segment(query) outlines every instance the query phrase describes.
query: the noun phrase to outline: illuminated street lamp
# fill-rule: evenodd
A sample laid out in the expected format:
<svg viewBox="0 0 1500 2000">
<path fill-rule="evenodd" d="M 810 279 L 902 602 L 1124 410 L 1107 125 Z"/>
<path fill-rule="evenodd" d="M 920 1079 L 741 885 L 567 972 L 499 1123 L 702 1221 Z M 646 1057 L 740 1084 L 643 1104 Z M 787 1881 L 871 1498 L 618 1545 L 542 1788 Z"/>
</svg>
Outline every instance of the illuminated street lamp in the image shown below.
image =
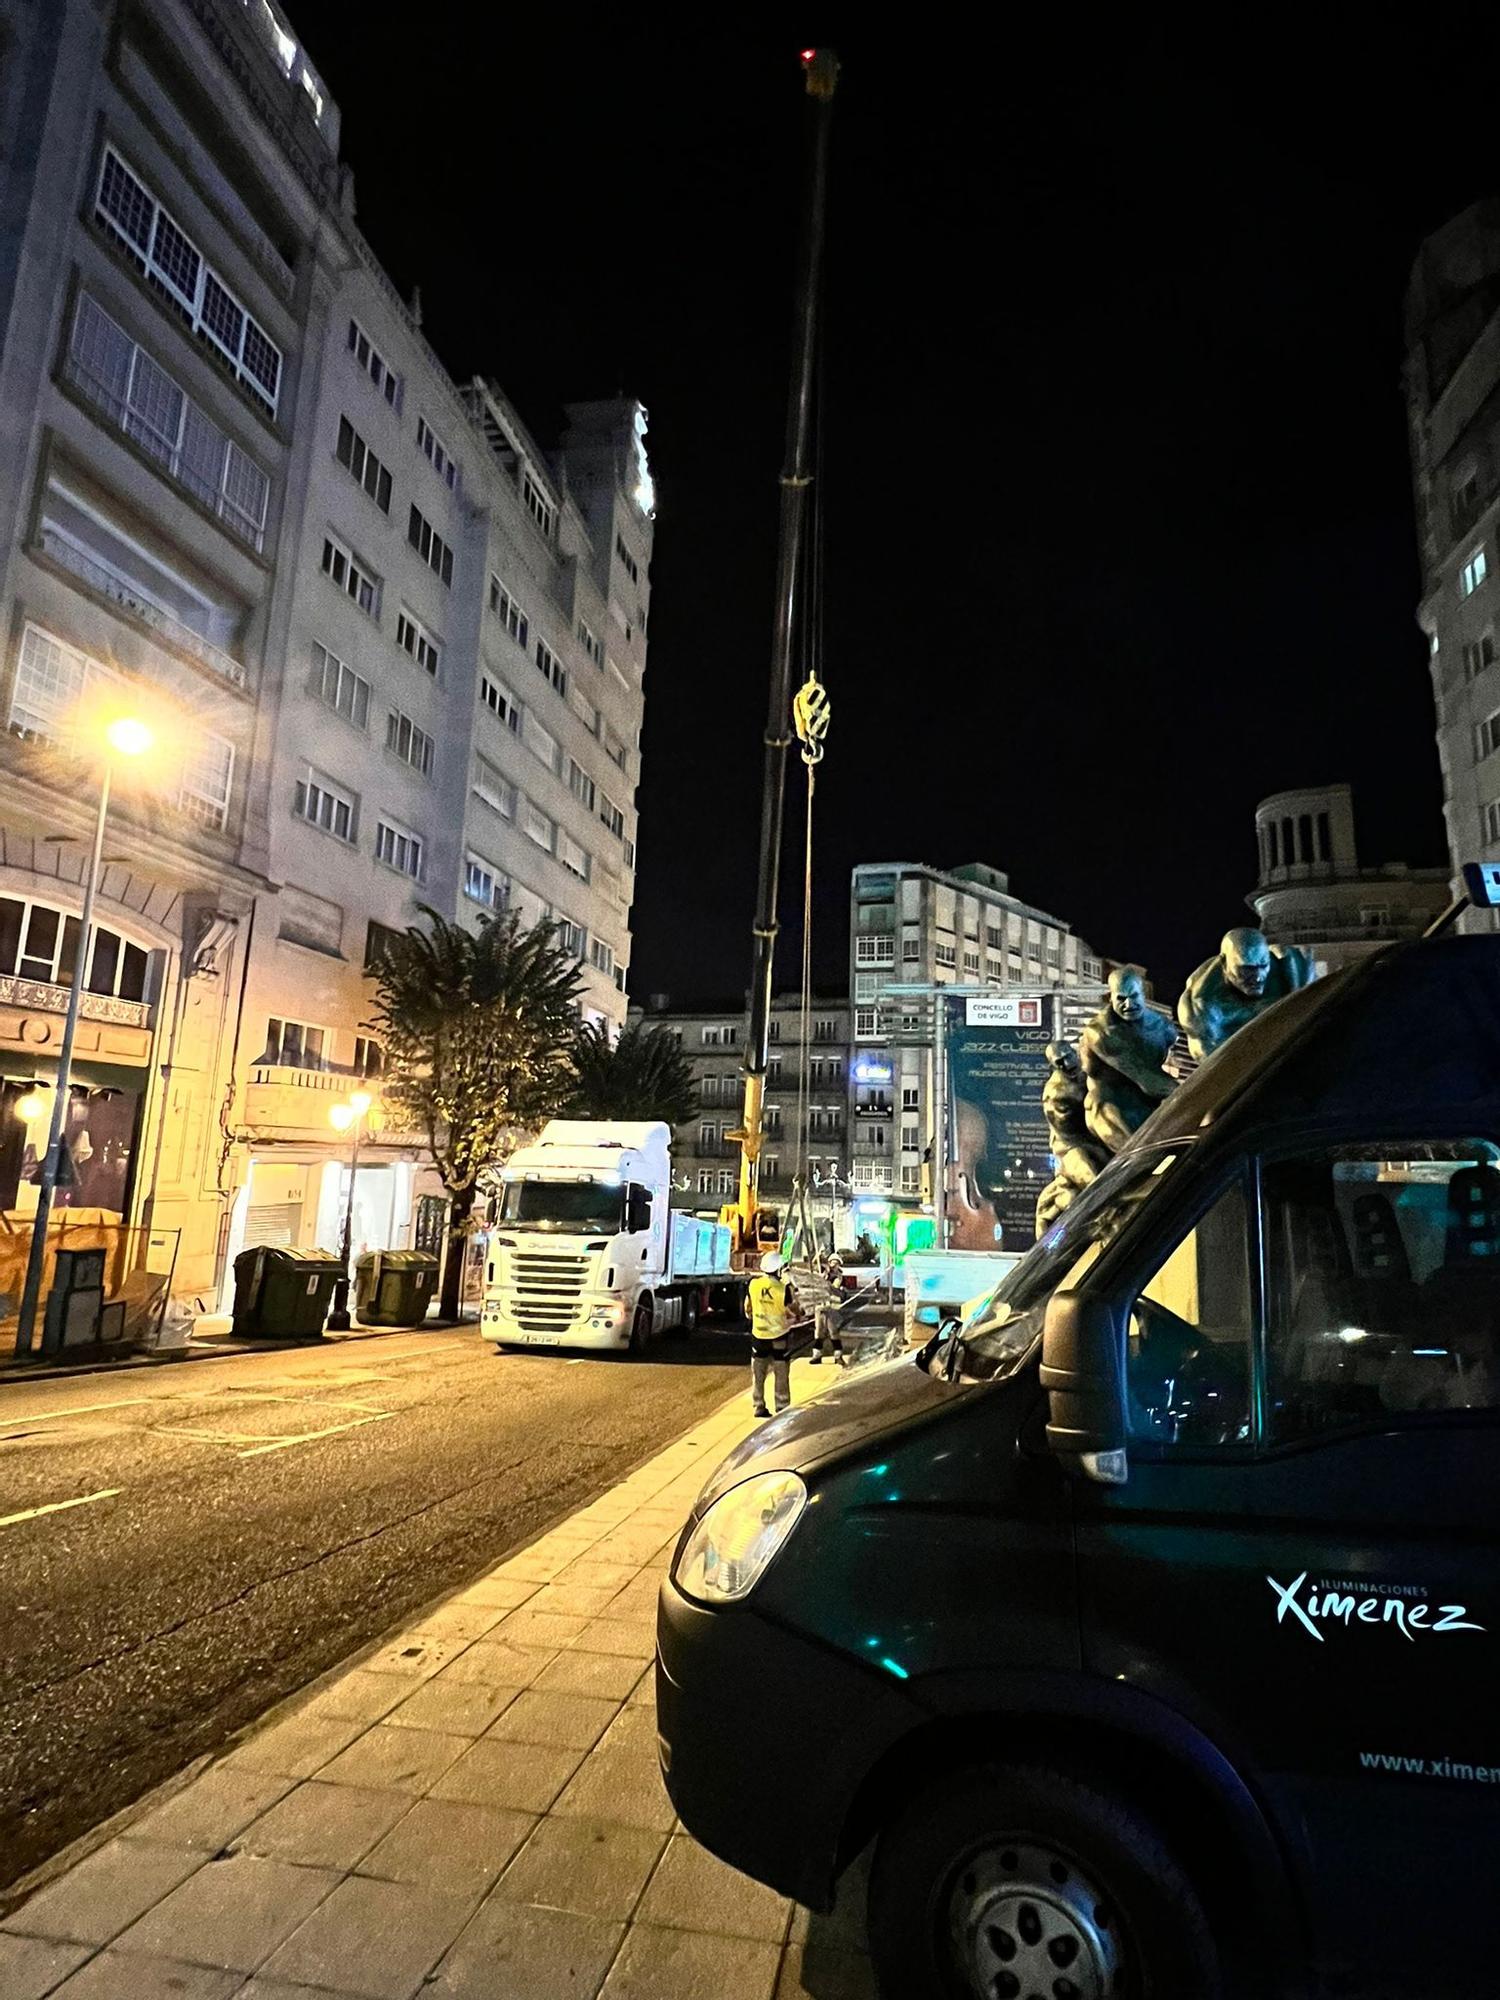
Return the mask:
<svg viewBox="0 0 1500 2000">
<path fill-rule="evenodd" d="M 71 1065 L 82 991 L 89 970 L 94 931 L 93 912 L 113 776 L 117 762 L 135 760 L 150 751 L 154 741 L 152 729 L 138 717 L 119 714 L 102 730 L 101 776 L 93 842 L 84 882 L 78 953 L 73 969 L 58 1060 L 48 1141 L 42 1164 L 18 1319 L 15 1353 L 19 1357 L 30 1353 L 44 1270 L 47 1232 L 61 1157 L 63 1131 L 70 1095 Z M 35 1096 L 22 1100 L 22 1104 L 35 1104 Z"/>
<path fill-rule="evenodd" d="M 342 1230 L 341 1255 L 343 1270 L 335 1285 L 333 1304 L 327 1323 L 329 1330 L 346 1331 L 352 1326 L 348 1303 L 351 1276 L 352 1224 L 355 1184 L 358 1168 L 360 1138 L 364 1120 L 372 1104 L 370 1093 L 356 1090 L 346 1101 L 331 1105 L 328 1118 L 337 1132 L 351 1131 L 351 1161 Z"/>
</svg>

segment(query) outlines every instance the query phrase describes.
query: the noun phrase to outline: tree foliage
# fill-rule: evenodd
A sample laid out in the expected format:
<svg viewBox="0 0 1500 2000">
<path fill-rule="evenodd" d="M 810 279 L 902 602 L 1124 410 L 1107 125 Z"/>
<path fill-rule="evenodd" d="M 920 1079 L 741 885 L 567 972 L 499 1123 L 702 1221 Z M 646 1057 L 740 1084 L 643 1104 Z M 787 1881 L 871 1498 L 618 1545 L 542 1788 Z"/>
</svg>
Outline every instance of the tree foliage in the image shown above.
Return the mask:
<svg viewBox="0 0 1500 2000">
<path fill-rule="evenodd" d="M 677 1039 L 664 1029 L 633 1026 L 612 1041 L 607 1028 L 591 1025 L 580 1030 L 573 1053 L 574 1082 L 567 1104 L 568 1115 L 589 1118 L 617 1117 L 634 1120 L 664 1120 L 676 1126 L 695 1116 L 697 1096 L 693 1073 Z"/>
<path fill-rule="evenodd" d="M 482 1171 L 506 1155 L 517 1133 L 558 1114 L 576 1078 L 570 1057 L 578 1031 L 576 1002 L 582 982 L 576 962 L 560 947 L 550 923 L 524 930 L 515 914 L 484 915 L 473 930 L 423 906 L 423 923 L 386 942 L 373 969 L 378 1003 L 372 1025 L 387 1052 L 382 1098 L 394 1123 L 422 1134 L 452 1202 L 451 1221 L 455 1238 L 467 1219 Z M 456 1312 L 462 1258 L 450 1254 L 442 1295 L 445 1313 Z"/>
</svg>

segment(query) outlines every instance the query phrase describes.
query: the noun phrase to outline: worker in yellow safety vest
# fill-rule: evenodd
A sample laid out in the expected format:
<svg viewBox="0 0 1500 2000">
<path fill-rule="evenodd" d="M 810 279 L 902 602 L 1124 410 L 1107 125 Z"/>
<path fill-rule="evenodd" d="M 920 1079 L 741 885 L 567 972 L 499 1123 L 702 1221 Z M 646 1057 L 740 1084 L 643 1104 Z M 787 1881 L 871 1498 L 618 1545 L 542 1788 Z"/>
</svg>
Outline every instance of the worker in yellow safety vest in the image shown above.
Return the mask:
<svg viewBox="0 0 1500 2000">
<path fill-rule="evenodd" d="M 751 1369 L 753 1410 L 758 1417 L 768 1417 L 765 1390 L 768 1367 L 774 1380 L 777 1415 L 791 1405 L 789 1323 L 795 1307 L 795 1296 L 790 1282 L 783 1276 L 784 1260 L 777 1251 L 768 1251 L 761 1259 L 760 1272 L 747 1287 L 751 1324 Z"/>
</svg>

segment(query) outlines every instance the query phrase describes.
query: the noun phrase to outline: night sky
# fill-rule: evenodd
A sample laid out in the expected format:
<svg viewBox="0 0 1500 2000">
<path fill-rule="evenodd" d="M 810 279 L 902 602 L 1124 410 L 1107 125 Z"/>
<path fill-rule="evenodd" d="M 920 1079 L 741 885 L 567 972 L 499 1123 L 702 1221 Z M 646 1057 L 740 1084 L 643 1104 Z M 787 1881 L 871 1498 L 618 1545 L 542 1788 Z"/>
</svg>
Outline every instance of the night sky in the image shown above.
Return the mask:
<svg viewBox="0 0 1500 2000">
<path fill-rule="evenodd" d="M 988 861 L 1107 955 L 1146 963 L 1165 998 L 1243 910 L 1256 871 L 1252 808 L 1266 792 L 1309 782 L 1352 781 L 1363 860 L 1442 861 L 1440 794 L 1418 596 L 1401 383 L 1403 287 L 1418 240 L 1472 200 L 1500 189 L 1492 104 L 1500 42 L 1493 11 L 1344 11 L 1320 24 L 1307 11 L 1180 15 L 1175 26 L 1108 28 L 1070 9 L 1042 28 L 1012 9 L 953 37 L 846 35 L 833 145 L 827 313 L 825 674 L 835 714 L 819 795 L 816 959 L 823 982 L 846 977 L 848 872 L 856 860 Z M 364 9 L 287 3 L 341 110 L 362 225 L 403 291 L 420 282 L 426 332 L 455 375 L 494 374 L 542 440 L 556 436 L 563 400 L 629 392 L 647 404 L 659 493 L 631 993 L 721 994 L 747 981 L 802 136 L 801 14 L 742 9 L 742 32 L 674 33 L 670 17 L 631 13 L 629 34 L 552 10 Z M 790 766 L 781 986 L 797 983 L 802 773 Z"/>
</svg>

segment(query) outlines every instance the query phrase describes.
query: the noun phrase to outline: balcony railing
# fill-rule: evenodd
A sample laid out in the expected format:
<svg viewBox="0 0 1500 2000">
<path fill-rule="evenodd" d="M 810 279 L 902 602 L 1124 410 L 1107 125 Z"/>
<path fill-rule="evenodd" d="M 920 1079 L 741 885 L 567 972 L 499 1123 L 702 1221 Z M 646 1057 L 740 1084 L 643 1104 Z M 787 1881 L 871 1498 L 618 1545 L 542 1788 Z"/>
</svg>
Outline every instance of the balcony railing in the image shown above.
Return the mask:
<svg viewBox="0 0 1500 2000">
<path fill-rule="evenodd" d="M 126 579 L 105 565 L 88 556 L 45 524 L 41 532 L 41 546 L 48 557 L 133 617 L 158 632 L 175 649 L 189 653 L 210 670 L 236 687 L 245 688 L 248 676 L 243 664 L 135 590 Z"/>
<path fill-rule="evenodd" d="M 0 975 L 0 1003 L 42 1012 L 65 1013 L 69 998 L 69 987 L 10 975 Z M 81 996 L 79 1010 L 82 1018 L 120 1026 L 149 1028 L 152 1010 L 150 1004 L 85 991 Z"/>
<path fill-rule="evenodd" d="M 101 414 L 140 446 L 180 485 L 253 550 L 263 551 L 265 533 L 263 513 L 269 486 L 262 471 L 242 454 L 233 463 L 252 470 L 251 476 L 261 484 L 262 519 L 237 504 L 226 491 L 204 479 L 191 464 L 180 445 L 172 445 L 149 426 L 72 351 L 63 362 L 63 376 Z M 226 451 L 237 449 L 191 400 L 184 397 L 184 406 L 195 418 L 195 435 L 199 442 L 211 435 Z"/>
</svg>

